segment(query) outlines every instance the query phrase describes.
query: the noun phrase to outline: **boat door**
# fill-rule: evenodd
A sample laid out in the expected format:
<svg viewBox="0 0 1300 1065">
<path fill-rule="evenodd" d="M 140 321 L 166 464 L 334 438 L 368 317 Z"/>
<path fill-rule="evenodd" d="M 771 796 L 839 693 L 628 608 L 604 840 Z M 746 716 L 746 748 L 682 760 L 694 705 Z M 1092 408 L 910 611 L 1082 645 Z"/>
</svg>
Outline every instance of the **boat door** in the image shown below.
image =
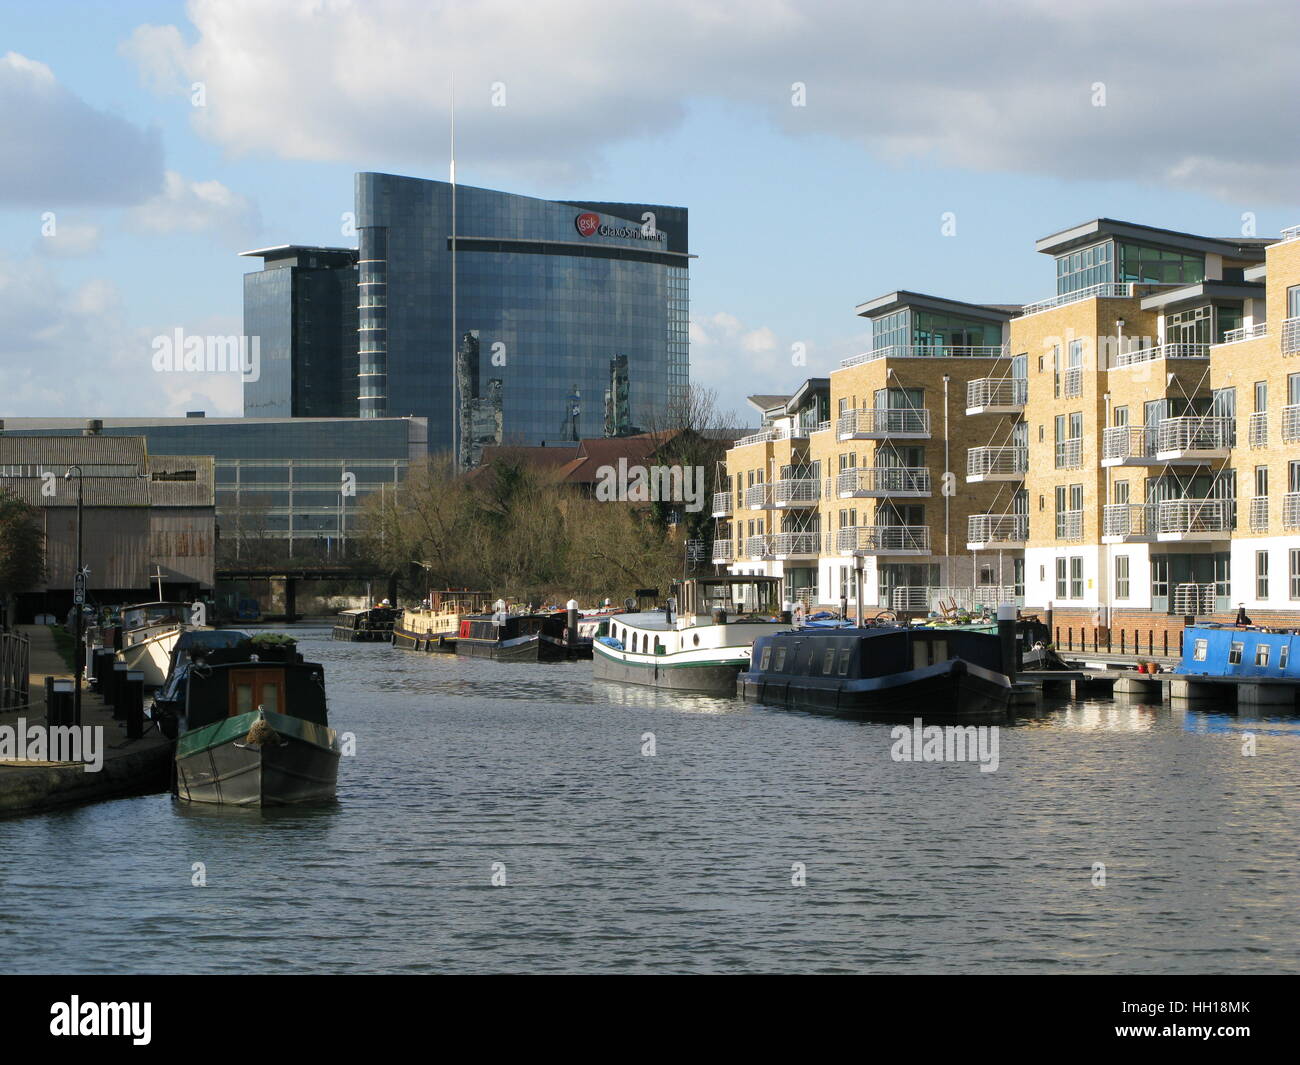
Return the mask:
<svg viewBox="0 0 1300 1065">
<path fill-rule="evenodd" d="M 284 713 L 284 674 L 281 669 L 231 669 L 229 677 L 230 692 L 228 716 L 237 716 L 254 711 L 260 707 L 269 712 Z"/>
</svg>

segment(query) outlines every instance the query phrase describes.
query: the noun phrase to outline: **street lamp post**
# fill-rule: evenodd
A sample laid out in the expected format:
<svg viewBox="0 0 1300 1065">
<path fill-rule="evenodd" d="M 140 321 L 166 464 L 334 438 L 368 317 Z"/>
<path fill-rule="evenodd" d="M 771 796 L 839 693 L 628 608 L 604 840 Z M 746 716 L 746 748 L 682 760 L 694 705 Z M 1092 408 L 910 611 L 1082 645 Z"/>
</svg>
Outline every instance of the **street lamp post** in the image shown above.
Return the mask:
<svg viewBox="0 0 1300 1065">
<path fill-rule="evenodd" d="M 77 480 L 76 547 L 76 566 L 73 585 L 73 599 L 76 616 L 74 662 L 74 725 L 81 725 L 82 677 L 84 670 L 84 625 L 85 577 L 83 570 L 83 471 L 79 465 L 70 465 L 65 474 L 65 480 L 70 478 L 75 469 Z"/>
</svg>

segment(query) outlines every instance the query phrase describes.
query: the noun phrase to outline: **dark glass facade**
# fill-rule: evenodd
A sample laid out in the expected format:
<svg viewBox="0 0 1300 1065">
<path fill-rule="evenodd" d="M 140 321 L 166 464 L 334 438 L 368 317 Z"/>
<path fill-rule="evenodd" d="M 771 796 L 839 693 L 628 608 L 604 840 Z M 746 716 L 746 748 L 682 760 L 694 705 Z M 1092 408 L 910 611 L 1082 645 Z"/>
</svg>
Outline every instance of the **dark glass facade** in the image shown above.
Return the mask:
<svg viewBox="0 0 1300 1065">
<path fill-rule="evenodd" d="M 535 444 L 569 438 L 575 430 L 582 438 L 604 435 L 613 361 L 621 355 L 616 391 L 626 390 L 627 415 L 633 427 L 652 427 L 676 390 L 684 390 L 688 380 L 687 334 L 689 308 L 687 210 L 659 205 L 548 201 L 466 186 L 456 186 L 455 267 L 456 322 L 452 322 L 452 187 L 449 183 L 363 172 L 355 177 L 358 234 L 358 411 L 363 418 L 414 415 L 428 420 L 430 450 L 450 450 L 454 427 L 464 424 L 458 404 L 500 394 L 503 443 Z M 484 395 L 456 397 L 453 354 L 470 333 L 478 338 L 478 364 L 472 372 Z"/>
<path fill-rule="evenodd" d="M 286 246 L 243 254 L 264 259 L 264 269 L 244 275 L 244 332 L 249 339 L 257 338 L 260 365 L 257 379 L 244 382 L 244 412 L 247 417 L 347 417 L 359 414 L 356 383 L 358 370 L 357 340 L 358 313 L 356 250 Z"/>
</svg>

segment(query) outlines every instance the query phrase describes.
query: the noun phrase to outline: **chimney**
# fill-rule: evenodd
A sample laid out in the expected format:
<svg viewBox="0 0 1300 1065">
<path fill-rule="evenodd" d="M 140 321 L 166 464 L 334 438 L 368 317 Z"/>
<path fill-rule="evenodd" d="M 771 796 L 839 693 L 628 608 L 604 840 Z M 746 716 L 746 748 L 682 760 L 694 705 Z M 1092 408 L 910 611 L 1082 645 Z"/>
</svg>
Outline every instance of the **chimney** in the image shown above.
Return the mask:
<svg viewBox="0 0 1300 1065">
<path fill-rule="evenodd" d="M 102 419 L 88 419 L 83 430 L 83 436 L 96 436 L 101 435 L 103 424 Z"/>
</svg>

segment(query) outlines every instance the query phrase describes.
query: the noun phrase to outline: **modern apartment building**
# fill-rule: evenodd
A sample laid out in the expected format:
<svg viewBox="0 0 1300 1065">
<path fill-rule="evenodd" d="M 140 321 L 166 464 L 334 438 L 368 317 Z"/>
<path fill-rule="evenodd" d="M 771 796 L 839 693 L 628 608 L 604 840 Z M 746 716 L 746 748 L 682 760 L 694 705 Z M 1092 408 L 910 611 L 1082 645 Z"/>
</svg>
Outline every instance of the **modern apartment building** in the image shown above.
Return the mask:
<svg viewBox="0 0 1300 1065">
<path fill-rule="evenodd" d="M 795 397 L 763 397 L 764 431 L 727 454 L 731 494 L 714 502 L 720 525 L 714 560 L 739 571 L 786 574 L 789 593 L 828 607 L 852 598 L 859 565 L 867 607 L 921 613 L 948 602 L 979 607 L 1010 599 L 1080 626 L 1154 625 L 1161 618 L 1224 614 L 1244 603 L 1248 612 L 1300 616 L 1300 359 L 1300 258 L 1300 226 L 1276 238 L 1213 238 L 1099 218 L 1043 238 L 1036 247 L 1055 261 L 1056 294 L 1030 305 L 989 306 L 896 291 L 857 308 L 872 324 L 872 349 L 845 361 L 825 379 L 828 416 L 817 423 Z M 817 537 L 815 554 L 781 555 L 796 527 Z M 788 473 L 803 483 L 797 520 L 789 502 Z"/>
</svg>

